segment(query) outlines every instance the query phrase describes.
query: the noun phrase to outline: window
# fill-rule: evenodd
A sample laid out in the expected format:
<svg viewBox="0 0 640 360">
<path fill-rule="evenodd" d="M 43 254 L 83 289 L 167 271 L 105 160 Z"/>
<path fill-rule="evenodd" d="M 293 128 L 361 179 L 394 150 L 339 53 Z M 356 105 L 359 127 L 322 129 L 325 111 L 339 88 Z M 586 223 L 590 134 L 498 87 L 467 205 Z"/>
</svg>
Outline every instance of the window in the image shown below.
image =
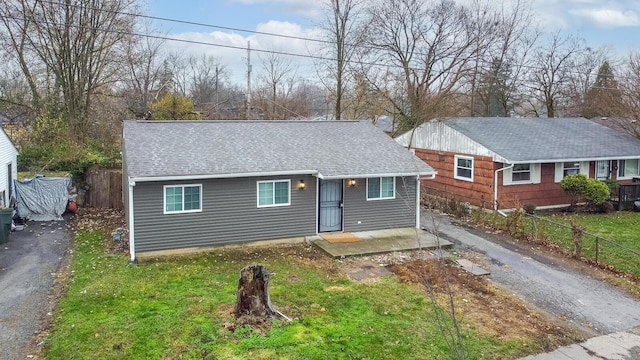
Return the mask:
<svg viewBox="0 0 640 360">
<path fill-rule="evenodd" d="M 534 184 L 539 184 L 541 181 L 541 164 L 537 163 L 527 163 L 525 164 L 515 164 L 510 168 L 508 167 L 504 169 L 503 185 Z M 506 166 L 506 164 L 502 164 Z"/>
<path fill-rule="evenodd" d="M 471 157 L 460 156 L 456 155 L 454 159 L 455 159 L 455 169 L 454 178 L 467 181 L 473 181 L 473 158 Z"/>
<path fill-rule="evenodd" d="M 257 207 L 264 207 L 285 206 L 290 205 L 290 180 L 274 180 L 270 181 L 257 181 Z"/>
<path fill-rule="evenodd" d="M 638 159 L 632 159 L 628 160 L 619 160 L 619 173 L 618 177 L 623 178 L 630 178 L 636 176 L 640 176 L 640 164 Z"/>
<path fill-rule="evenodd" d="M 512 170 L 512 182 L 522 182 L 526 181 L 527 182 L 531 180 L 531 164 L 515 164 Z"/>
<path fill-rule="evenodd" d="M 166 185 L 164 188 L 164 214 L 177 213 L 202 212 L 202 185 L 179 185 L 175 186 L 171 185 Z"/>
<path fill-rule="evenodd" d="M 367 178 L 367 200 L 394 199 L 395 197 L 395 177 L 381 177 L 377 178 Z"/>
<path fill-rule="evenodd" d="M 589 176 L 590 172 L 590 161 L 571 161 L 569 162 L 559 162 L 555 163 L 555 173 L 554 177 L 557 184 L 565 177 L 569 175 L 582 174 Z"/>
<path fill-rule="evenodd" d="M 580 162 L 564 162 L 563 165 L 563 178 L 569 175 L 575 175 L 580 173 Z"/>
</svg>

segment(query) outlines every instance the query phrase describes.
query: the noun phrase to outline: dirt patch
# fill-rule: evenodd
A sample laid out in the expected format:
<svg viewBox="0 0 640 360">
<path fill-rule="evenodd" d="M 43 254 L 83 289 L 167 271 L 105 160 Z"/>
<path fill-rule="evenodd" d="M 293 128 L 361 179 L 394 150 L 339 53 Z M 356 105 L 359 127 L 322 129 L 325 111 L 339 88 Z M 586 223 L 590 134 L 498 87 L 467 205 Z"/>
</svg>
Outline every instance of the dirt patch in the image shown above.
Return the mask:
<svg viewBox="0 0 640 360">
<path fill-rule="evenodd" d="M 551 319 L 528 306 L 518 299 L 508 295 L 492 284 L 485 278 L 472 275 L 463 270 L 451 260 L 436 261 L 413 260 L 403 263 L 391 265 L 389 269 L 402 281 L 414 284 L 420 287 L 443 307 L 449 307 L 449 293 L 453 294 L 453 303 L 459 315 L 460 324 L 467 328 L 472 328 L 482 334 L 505 340 L 519 339 L 525 341 L 532 341 L 546 350 L 550 350 L 562 345 L 573 343 L 578 339 L 583 338 L 580 334 L 559 320 Z"/>
</svg>

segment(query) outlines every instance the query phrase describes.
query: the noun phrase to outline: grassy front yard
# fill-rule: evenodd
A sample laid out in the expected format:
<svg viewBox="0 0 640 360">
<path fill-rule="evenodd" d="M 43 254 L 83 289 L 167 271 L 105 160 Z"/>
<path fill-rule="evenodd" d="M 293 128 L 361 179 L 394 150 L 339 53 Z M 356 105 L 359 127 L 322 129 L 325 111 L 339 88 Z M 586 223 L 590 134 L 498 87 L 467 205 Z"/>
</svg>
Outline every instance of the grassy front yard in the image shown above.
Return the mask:
<svg viewBox="0 0 640 360">
<path fill-rule="evenodd" d="M 125 254 L 110 254 L 104 248 L 111 240 L 101 231 L 78 230 L 67 291 L 57 306 L 51 331 L 45 339 L 41 356 L 47 359 L 161 359 L 165 357 L 175 359 L 390 359 L 398 358 L 425 359 L 452 359 L 436 322 L 432 302 L 422 286 L 407 280 L 412 270 L 406 266 L 407 275 L 386 277 L 372 282 L 352 281 L 341 270 L 342 262 L 330 259 L 311 247 L 303 245 L 270 249 L 232 250 L 186 257 L 165 258 L 142 262 L 137 266 L 126 266 L 128 258 Z M 484 280 L 462 275 L 455 292 L 467 359 L 513 359 L 580 340 L 579 334 L 545 318 L 489 285 Z M 291 322 L 275 321 L 264 326 L 231 328 L 234 320 L 232 314 L 239 272 L 243 266 L 262 262 L 274 274 L 271 280 L 271 299 L 278 310 L 295 319 Z M 473 282 L 473 286 L 465 291 L 462 287 Z M 452 267 L 452 274 L 460 274 L 459 270 Z"/>
</svg>

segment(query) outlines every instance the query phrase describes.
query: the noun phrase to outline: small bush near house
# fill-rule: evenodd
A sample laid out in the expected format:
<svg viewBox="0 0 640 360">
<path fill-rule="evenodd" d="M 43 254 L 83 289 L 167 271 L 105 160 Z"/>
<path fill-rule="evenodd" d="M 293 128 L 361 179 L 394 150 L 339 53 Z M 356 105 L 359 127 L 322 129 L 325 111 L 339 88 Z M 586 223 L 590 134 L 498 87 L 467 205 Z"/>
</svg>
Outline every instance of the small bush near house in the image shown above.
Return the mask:
<svg viewBox="0 0 640 360">
<path fill-rule="evenodd" d="M 589 178 L 585 174 L 567 175 L 560 183 L 561 188 L 570 195 L 572 199 L 571 204 L 571 209 L 575 211 L 578 200 L 582 197 L 591 204 L 597 206 L 599 206 L 606 202 L 610 197 L 610 188 L 605 183 L 598 180 Z"/>
</svg>

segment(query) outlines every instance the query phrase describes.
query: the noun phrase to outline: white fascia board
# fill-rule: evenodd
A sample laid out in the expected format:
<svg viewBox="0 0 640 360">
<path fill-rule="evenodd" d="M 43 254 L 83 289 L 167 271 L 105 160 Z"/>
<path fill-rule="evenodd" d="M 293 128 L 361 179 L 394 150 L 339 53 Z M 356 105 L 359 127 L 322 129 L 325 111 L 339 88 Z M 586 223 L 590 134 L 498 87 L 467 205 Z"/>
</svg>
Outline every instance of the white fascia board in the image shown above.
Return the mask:
<svg viewBox="0 0 640 360">
<path fill-rule="evenodd" d="M 639 159 L 640 155 L 635 156 L 611 156 L 603 157 L 581 158 L 569 158 L 551 159 L 533 160 L 513 161 L 505 159 L 499 160 L 494 159 L 495 162 L 500 162 L 510 164 L 517 164 L 540 163 L 551 163 L 574 162 L 586 162 L 591 161 L 612 160 L 616 160 Z"/>
<path fill-rule="evenodd" d="M 438 173 L 434 171 L 435 172 L 421 172 L 399 173 L 385 173 L 363 174 L 336 175 L 330 176 L 324 176 L 319 174 L 318 178 L 326 180 L 338 179 L 359 178 L 385 177 L 396 177 L 419 176 L 430 176 L 432 179 Z"/>
<path fill-rule="evenodd" d="M 291 171 L 256 172 L 246 173 L 211 174 L 191 175 L 159 176 L 155 176 L 129 177 L 129 181 L 140 182 L 172 181 L 189 180 L 223 179 L 234 178 L 257 177 L 282 176 L 299 175 L 309 175 L 318 176 L 318 170 L 293 170 Z"/>
</svg>

